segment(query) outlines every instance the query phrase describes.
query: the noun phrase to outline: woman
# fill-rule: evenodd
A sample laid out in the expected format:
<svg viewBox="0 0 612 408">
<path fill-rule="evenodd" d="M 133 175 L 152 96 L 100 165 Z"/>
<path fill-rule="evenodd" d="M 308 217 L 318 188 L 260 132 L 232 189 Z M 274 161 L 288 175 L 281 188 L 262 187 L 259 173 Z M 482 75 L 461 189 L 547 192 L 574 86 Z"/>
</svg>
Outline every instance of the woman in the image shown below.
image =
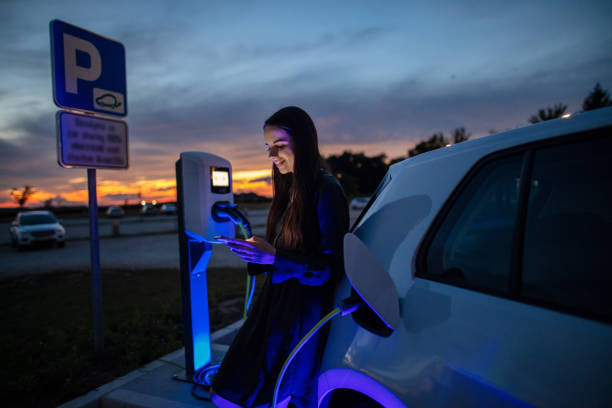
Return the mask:
<svg viewBox="0 0 612 408">
<path fill-rule="evenodd" d="M 332 310 L 334 286 L 342 276 L 342 239 L 349 225 L 348 207 L 342 188 L 336 179 L 324 170 L 325 164 L 319 153 L 316 130 L 313 121 L 306 112 L 297 107 L 286 107 L 273 114 L 264 124 L 265 147 L 272 166 L 274 195 L 268 217 L 266 239 L 255 237 L 248 240 L 223 239 L 230 249 L 248 263 L 247 270 L 250 275 L 267 275 L 263 289 L 227 353 L 213 383 L 213 402 L 219 406 L 261 407 L 271 405 L 275 383 L 284 362 L 293 348 L 323 316 Z M 278 400 L 299 408 L 317 407 L 317 377 L 328 329 L 324 326 L 299 352 L 287 370 L 280 389 Z"/>
</svg>

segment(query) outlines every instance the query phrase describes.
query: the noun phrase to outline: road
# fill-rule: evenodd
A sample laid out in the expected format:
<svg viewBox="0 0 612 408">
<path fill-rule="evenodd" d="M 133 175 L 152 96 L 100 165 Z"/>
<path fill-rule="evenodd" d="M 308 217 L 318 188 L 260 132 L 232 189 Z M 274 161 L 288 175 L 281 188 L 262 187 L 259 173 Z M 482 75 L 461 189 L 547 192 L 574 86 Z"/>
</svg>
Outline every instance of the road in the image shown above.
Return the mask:
<svg viewBox="0 0 612 408">
<path fill-rule="evenodd" d="M 135 235 L 167 233 L 176 233 L 178 226 L 176 216 L 138 216 L 119 218 L 100 218 L 98 222 L 99 235 L 101 238 L 112 236 L 113 228 L 113 224 L 119 223 L 119 231 L 121 235 L 133 236 Z M 88 218 L 71 219 L 61 220 L 62 225 L 65 227 L 68 240 L 82 239 L 89 239 L 89 222 Z M 267 215 L 267 210 L 251 210 L 248 214 L 249 220 L 254 227 L 264 226 Z M 9 222 L 2 222 L 0 226 L 0 245 L 10 245 Z"/>
<path fill-rule="evenodd" d="M 179 268 L 179 256 L 176 217 L 165 217 L 160 216 L 143 218 L 133 217 L 120 219 L 121 237 L 112 237 L 112 220 L 100 219 L 100 259 L 102 268 L 132 268 L 136 269 L 157 268 Z M 69 238 L 64 248 L 48 248 L 44 247 L 30 248 L 18 251 L 10 247 L 8 237 L 0 246 L 0 279 L 32 274 L 48 273 L 59 270 L 89 269 L 90 265 L 88 219 L 65 220 L 64 224 Z M 214 248 L 208 267 L 243 267 L 244 263 L 224 246 L 219 245 Z M 247 214 L 255 235 L 264 236 L 267 210 L 252 210 Z M 351 212 L 351 223 L 359 214 Z M 8 232 L 8 223 L 0 226 Z"/>
</svg>

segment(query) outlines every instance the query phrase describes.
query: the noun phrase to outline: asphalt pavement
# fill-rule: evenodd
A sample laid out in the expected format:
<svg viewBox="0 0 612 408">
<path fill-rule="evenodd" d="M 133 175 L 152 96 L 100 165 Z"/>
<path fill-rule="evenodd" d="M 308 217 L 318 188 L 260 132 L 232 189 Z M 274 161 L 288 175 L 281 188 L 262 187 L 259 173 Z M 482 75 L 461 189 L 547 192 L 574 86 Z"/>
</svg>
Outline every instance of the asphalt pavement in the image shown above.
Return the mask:
<svg viewBox="0 0 612 408">
<path fill-rule="evenodd" d="M 131 268 L 135 269 L 158 268 L 179 268 L 178 230 L 176 217 L 152 216 L 154 217 L 129 217 L 118 219 L 99 219 L 100 264 L 101 268 Z M 10 246 L 10 239 L 8 231 L 9 223 L 0 224 L 0 228 L 6 228 L 6 238 L 0 244 L 0 279 L 33 274 L 49 273 L 58 271 L 90 269 L 89 221 L 85 218 L 62 221 L 68 238 L 63 249 L 52 246 L 36 246 L 18 251 Z M 223 245 L 216 245 L 209 262 L 209 267 L 243 267 L 244 263 Z M 252 210 L 248 216 L 256 235 L 263 235 L 265 231 L 265 220 L 268 210 Z M 112 237 L 112 223 L 119 221 L 120 236 Z"/>
<path fill-rule="evenodd" d="M 135 269 L 158 268 L 179 268 L 179 255 L 176 217 L 155 216 L 157 217 L 128 217 L 119 219 L 121 236 L 112 237 L 112 219 L 101 219 L 99 223 L 100 247 L 100 263 L 102 268 L 126 268 Z M 46 247 L 28 248 L 18 251 L 10 246 L 7 223 L 0 224 L 0 228 L 6 228 L 5 242 L 0 242 L 0 279 L 26 275 L 47 273 L 58 271 L 90 269 L 90 255 L 88 219 L 75 219 L 63 221 L 68 238 L 64 248 Z M 243 267 L 244 263 L 223 245 L 215 245 L 208 267 Z M 267 210 L 252 210 L 247 214 L 255 235 L 264 236 Z M 352 223 L 359 214 L 351 212 Z"/>
<path fill-rule="evenodd" d="M 113 229 L 117 227 L 121 236 L 130 236 L 165 233 L 175 233 L 178 229 L 178 221 L 176 216 L 167 216 L 158 215 L 154 216 L 138 216 L 115 218 L 99 217 L 98 222 L 99 238 L 110 237 L 113 235 Z M 89 218 L 70 219 L 60 220 L 61 224 L 65 227 L 66 231 L 67 240 L 89 239 Z M 253 226 L 264 226 L 267 215 L 267 210 L 251 210 L 248 214 L 249 220 Z M 9 232 L 10 222 L 0 222 L 0 245 L 6 245 L 10 244 L 10 236 Z"/>
</svg>

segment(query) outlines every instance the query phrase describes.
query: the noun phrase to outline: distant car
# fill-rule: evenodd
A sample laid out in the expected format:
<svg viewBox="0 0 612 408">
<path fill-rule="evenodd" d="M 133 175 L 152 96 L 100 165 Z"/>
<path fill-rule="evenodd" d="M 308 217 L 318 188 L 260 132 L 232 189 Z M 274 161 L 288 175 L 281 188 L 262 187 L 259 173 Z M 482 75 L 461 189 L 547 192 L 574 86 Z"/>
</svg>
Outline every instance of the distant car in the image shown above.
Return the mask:
<svg viewBox="0 0 612 408">
<path fill-rule="evenodd" d="M 177 209 L 176 205 L 171 203 L 166 203 L 168 204 L 163 204 L 160 209 L 160 213 L 163 215 L 173 215 L 177 213 Z"/>
<path fill-rule="evenodd" d="M 139 210 L 140 215 L 154 215 L 157 211 L 156 207 L 154 205 L 150 204 L 146 204 L 142 206 L 141 205 L 140 212 Z"/>
<path fill-rule="evenodd" d="M 50 211 L 30 211 L 28 212 L 19 212 L 9 228 L 12 246 L 19 249 L 25 246 L 42 243 L 53 243 L 60 247 L 64 247 L 66 236 L 65 229 Z"/>
<path fill-rule="evenodd" d="M 117 217 L 123 217 L 124 215 L 124 210 L 119 206 L 110 206 L 107 210 L 106 212 L 106 216 L 109 217 L 113 218 Z"/>
<path fill-rule="evenodd" d="M 350 201 L 350 209 L 353 210 L 362 210 L 366 206 L 370 199 L 370 197 L 357 197 Z"/>
</svg>

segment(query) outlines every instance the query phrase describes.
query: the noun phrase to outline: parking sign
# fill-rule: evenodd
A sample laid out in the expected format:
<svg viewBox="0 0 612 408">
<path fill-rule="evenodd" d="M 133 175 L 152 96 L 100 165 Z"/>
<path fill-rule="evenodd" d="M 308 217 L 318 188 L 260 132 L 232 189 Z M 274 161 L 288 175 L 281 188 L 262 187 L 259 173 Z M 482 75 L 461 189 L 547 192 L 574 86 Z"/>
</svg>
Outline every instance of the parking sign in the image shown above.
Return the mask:
<svg viewBox="0 0 612 408">
<path fill-rule="evenodd" d="M 51 20 L 50 26 L 53 87 L 54 101 L 59 107 L 122 116 L 127 116 L 127 96 L 125 50 L 123 44 L 59 20 Z"/>
</svg>

